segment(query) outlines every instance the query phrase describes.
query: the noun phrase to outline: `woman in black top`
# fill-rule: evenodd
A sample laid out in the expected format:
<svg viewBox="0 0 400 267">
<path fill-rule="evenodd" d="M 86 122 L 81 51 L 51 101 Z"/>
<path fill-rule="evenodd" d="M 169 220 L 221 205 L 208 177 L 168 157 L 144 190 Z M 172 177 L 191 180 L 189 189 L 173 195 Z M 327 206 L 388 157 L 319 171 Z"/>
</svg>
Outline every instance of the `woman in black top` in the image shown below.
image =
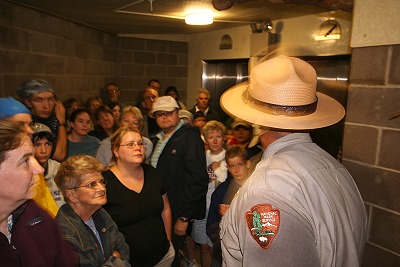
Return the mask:
<svg viewBox="0 0 400 267">
<path fill-rule="evenodd" d="M 111 139 L 111 145 L 113 153 L 113 158 L 115 162 L 103 175 L 106 179 L 108 183 L 107 187 L 108 201 L 105 207 L 124 235 L 130 248 L 130 262 L 132 266 L 171 266 L 175 254 L 172 245 L 170 245 L 172 224 L 171 219 L 171 212 L 167 194 L 168 187 L 159 174 L 156 169 L 149 165 L 143 163 L 145 156 L 144 142 L 140 133 L 136 128 L 130 128 L 122 127 L 115 132 Z"/>
</svg>

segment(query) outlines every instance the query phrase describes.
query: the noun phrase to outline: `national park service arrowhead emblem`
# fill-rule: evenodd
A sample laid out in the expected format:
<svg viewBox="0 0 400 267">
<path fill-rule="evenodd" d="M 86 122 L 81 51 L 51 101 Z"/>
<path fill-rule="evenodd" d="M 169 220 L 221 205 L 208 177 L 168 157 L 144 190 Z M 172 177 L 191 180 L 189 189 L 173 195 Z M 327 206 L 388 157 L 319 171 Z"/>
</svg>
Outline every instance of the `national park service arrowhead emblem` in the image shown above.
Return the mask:
<svg viewBox="0 0 400 267">
<path fill-rule="evenodd" d="M 257 205 L 252 208 L 251 211 L 246 212 L 246 217 L 247 225 L 249 229 L 252 236 L 263 249 L 268 249 L 278 232 L 280 224 L 280 211 L 277 209 L 273 209 L 271 204 L 262 204 L 261 205 Z"/>
</svg>

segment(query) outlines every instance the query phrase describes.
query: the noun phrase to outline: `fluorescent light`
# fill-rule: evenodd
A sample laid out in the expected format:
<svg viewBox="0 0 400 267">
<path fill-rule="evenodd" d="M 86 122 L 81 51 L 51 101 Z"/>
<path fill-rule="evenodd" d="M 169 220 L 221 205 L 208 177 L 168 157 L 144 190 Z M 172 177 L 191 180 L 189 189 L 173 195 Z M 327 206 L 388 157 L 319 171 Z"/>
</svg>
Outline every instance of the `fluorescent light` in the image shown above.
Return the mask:
<svg viewBox="0 0 400 267">
<path fill-rule="evenodd" d="M 212 13 L 210 10 L 206 9 L 197 9 L 195 10 L 189 10 L 186 12 L 187 14 L 185 18 L 185 23 L 191 25 L 208 25 L 213 23 L 213 18 Z"/>
</svg>

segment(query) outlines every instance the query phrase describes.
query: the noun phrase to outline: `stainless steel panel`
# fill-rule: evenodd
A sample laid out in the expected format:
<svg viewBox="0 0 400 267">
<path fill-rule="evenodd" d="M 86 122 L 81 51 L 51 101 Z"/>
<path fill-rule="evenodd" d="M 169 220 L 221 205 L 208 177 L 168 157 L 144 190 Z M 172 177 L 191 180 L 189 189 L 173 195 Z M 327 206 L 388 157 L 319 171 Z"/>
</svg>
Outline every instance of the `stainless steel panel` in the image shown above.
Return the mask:
<svg viewBox="0 0 400 267">
<path fill-rule="evenodd" d="M 228 117 L 228 115 L 224 113 L 219 104 L 219 100 L 221 95 L 228 89 L 233 86 L 248 79 L 248 71 L 247 67 L 248 59 L 235 59 L 231 60 L 209 61 L 203 61 L 203 67 L 202 86 L 210 91 L 211 99 L 210 106 L 218 111 L 221 117 L 221 121 L 224 122 Z"/>
</svg>

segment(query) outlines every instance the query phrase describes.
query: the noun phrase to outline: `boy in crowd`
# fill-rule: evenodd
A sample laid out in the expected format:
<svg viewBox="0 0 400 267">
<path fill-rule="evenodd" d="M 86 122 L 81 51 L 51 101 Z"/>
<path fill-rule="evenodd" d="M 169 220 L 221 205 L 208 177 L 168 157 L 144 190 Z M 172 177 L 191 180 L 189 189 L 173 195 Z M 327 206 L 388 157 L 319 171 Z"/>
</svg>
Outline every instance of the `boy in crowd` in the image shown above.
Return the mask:
<svg viewBox="0 0 400 267">
<path fill-rule="evenodd" d="M 238 145 L 234 145 L 227 148 L 225 155 L 225 159 L 229 175 L 227 179 L 217 187 L 212 195 L 207 221 L 207 234 L 213 243 L 212 262 L 211 266 L 222 266 L 222 256 L 219 232 L 219 225 L 222 217 L 229 207 L 233 199 L 235 198 L 241 187 L 251 173 L 250 168 L 250 160 L 247 159 L 247 154 L 245 149 Z"/>
<path fill-rule="evenodd" d="M 35 150 L 35 158 L 44 169 L 44 175 L 46 184 L 49 189 L 51 194 L 55 201 L 58 207 L 61 207 L 65 202 L 62 194 L 55 182 L 54 178 L 58 170 L 60 163 L 54 160 L 50 159 L 51 154 L 53 147 L 54 141 L 54 137 L 49 127 L 43 124 L 39 123 L 34 123 L 32 126 L 34 132 L 32 136 L 32 140 Z"/>
<path fill-rule="evenodd" d="M 201 131 L 203 127 L 206 123 L 206 116 L 201 112 L 197 112 L 195 113 L 194 113 L 193 117 L 194 117 L 193 121 L 193 125 L 199 127 L 199 128 Z"/>
</svg>

